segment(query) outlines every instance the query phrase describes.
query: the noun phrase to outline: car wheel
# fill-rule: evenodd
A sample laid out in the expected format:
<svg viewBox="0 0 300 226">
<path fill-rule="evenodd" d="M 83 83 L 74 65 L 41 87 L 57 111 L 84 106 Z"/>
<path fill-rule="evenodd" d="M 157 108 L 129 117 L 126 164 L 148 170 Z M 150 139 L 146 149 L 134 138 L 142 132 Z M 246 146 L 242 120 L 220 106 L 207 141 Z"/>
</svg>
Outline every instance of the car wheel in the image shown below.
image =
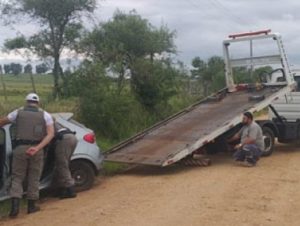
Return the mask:
<svg viewBox="0 0 300 226">
<path fill-rule="evenodd" d="M 95 178 L 95 174 L 94 170 L 92 166 L 89 162 L 82 160 L 76 160 L 72 162 L 71 162 L 70 166 L 72 177 L 73 177 L 75 181 L 75 187 L 77 192 L 87 190 L 91 188 L 94 182 Z"/>
<path fill-rule="evenodd" d="M 263 127 L 262 130 L 263 130 L 263 134 L 265 146 L 265 148 L 262 152 L 262 156 L 270 156 L 272 153 L 274 149 L 275 139 L 274 133 L 271 129 L 267 127 Z"/>
</svg>

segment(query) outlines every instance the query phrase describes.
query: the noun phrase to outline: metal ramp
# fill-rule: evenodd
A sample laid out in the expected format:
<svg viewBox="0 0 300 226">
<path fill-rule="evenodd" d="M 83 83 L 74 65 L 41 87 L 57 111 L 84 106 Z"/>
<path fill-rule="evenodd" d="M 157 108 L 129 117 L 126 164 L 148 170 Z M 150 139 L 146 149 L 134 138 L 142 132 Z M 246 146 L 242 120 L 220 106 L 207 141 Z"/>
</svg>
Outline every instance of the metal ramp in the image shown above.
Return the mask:
<svg viewBox="0 0 300 226">
<path fill-rule="evenodd" d="M 133 137 L 111 149 L 106 155 L 105 160 L 114 162 L 164 166 L 169 165 L 179 160 L 197 149 L 239 123 L 241 119 L 242 113 L 246 110 L 261 109 L 267 106 L 271 99 L 276 99 L 279 93 L 285 92 L 286 88 L 272 88 L 268 87 L 258 92 L 252 92 L 242 91 L 231 93 L 226 93 L 226 96 L 220 100 L 210 100 L 210 98 L 204 100 L 170 118 L 143 132 Z M 265 100 L 257 103 L 249 101 L 249 97 L 254 95 L 264 95 Z"/>
</svg>

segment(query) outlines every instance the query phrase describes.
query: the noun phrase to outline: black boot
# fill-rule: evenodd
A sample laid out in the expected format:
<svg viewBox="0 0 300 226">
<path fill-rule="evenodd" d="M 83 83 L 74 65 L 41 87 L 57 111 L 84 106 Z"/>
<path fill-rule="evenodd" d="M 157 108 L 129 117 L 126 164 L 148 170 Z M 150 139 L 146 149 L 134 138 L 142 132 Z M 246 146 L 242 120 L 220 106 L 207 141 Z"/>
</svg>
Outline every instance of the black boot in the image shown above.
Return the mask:
<svg viewBox="0 0 300 226">
<path fill-rule="evenodd" d="M 66 188 L 59 187 L 57 188 L 53 191 L 53 197 L 57 197 L 55 198 L 60 197 L 62 196 L 63 193 L 64 195 L 65 189 Z"/>
<path fill-rule="evenodd" d="M 34 213 L 40 211 L 40 207 L 36 206 L 36 200 L 28 200 L 28 209 L 27 213 L 29 214 Z"/>
<path fill-rule="evenodd" d="M 77 195 L 75 189 L 75 188 L 76 187 L 73 186 L 65 188 L 63 192 L 62 192 L 60 197 L 61 199 L 70 198 L 75 198 Z"/>
<path fill-rule="evenodd" d="M 11 201 L 11 210 L 9 216 L 13 218 L 16 217 L 17 217 L 18 213 L 19 215 L 19 211 L 20 199 L 18 198 L 12 198 Z"/>
</svg>

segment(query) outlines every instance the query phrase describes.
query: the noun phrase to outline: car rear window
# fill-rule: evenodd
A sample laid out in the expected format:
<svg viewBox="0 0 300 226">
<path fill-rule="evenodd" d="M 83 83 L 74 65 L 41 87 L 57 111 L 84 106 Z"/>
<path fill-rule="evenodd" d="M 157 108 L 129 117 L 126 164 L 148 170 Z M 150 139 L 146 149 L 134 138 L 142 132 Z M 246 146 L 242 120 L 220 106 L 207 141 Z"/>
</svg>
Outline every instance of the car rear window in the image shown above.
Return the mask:
<svg viewBox="0 0 300 226">
<path fill-rule="evenodd" d="M 84 125 L 71 118 L 68 120 L 68 121 L 73 124 L 82 128 L 86 128 Z"/>
</svg>

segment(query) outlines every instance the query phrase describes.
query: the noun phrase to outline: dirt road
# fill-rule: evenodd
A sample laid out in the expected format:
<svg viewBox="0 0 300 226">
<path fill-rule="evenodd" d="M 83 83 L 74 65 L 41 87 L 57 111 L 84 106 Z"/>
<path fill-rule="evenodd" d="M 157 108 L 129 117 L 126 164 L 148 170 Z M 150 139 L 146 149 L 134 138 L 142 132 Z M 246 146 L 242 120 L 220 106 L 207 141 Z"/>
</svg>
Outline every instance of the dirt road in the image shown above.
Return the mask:
<svg viewBox="0 0 300 226">
<path fill-rule="evenodd" d="M 19 226 L 23 225 L 34 226 L 86 225 L 121 226 L 173 226 L 180 225 L 225 226 L 242 225 L 257 226 L 300 226 L 300 145 L 277 145 L 276 151 L 271 157 L 263 158 L 255 168 L 247 168 L 234 165 L 229 155 L 218 155 L 213 158 L 213 165 L 209 167 L 189 168 L 178 166 L 167 169 L 139 168 L 111 178 L 99 179 L 98 183 L 92 190 L 80 193 L 78 199 L 66 200 L 49 199 L 42 202 L 42 212 L 29 216 L 23 213 L 17 220 L 4 219 L 0 224 L 7 226 Z"/>
</svg>

